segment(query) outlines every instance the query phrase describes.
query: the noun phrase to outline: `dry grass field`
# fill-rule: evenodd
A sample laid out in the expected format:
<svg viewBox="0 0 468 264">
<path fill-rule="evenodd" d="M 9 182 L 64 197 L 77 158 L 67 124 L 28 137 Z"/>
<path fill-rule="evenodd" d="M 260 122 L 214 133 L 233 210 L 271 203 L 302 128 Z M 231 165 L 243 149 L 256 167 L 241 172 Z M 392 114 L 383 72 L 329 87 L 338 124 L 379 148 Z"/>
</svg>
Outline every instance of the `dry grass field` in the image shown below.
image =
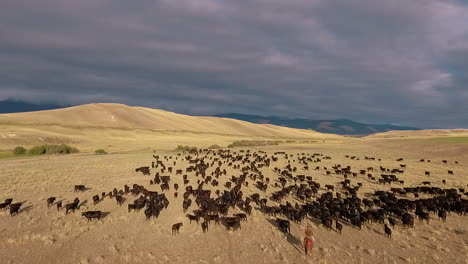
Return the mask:
<svg viewBox="0 0 468 264">
<path fill-rule="evenodd" d="M 47 114 L 29 114 L 0 115 L 0 149 L 7 151 L 18 145 L 30 146 L 42 143 L 65 143 L 78 147 L 82 152 L 77 154 L 0 159 L 0 201 L 11 197 L 16 202 L 24 202 L 18 215 L 11 217 L 8 210 L 0 211 L 0 263 L 468 263 L 468 217 L 450 213 L 445 223 L 432 214 L 429 224 L 415 219 L 415 228 L 403 227 L 400 222 L 393 229 L 392 239 L 386 238 L 382 224 L 368 223 L 360 230 L 344 222 L 342 234 L 327 229 L 316 219 L 307 217 L 301 224 L 291 222 L 291 234 L 285 236 L 274 223 L 274 217 L 264 215 L 254 203 L 252 215 L 236 231 L 227 231 L 223 225 L 210 224 L 208 233 L 203 233 L 200 225 L 190 223 L 182 209 L 184 183 L 181 175 L 176 175 L 175 170 L 188 168 L 189 162 L 172 150 L 179 144 L 204 147 L 214 144 L 225 146 L 235 140 L 256 139 L 294 140 L 280 145 L 248 148 L 252 152 L 265 151 L 269 157 L 280 150 L 290 154 L 290 164 L 298 168 L 297 174 L 309 175 L 322 186 L 315 198 L 326 192 L 325 184 L 335 185 L 335 191 L 344 193 L 339 184 L 344 176 L 335 174 L 327 175 L 323 167 L 331 168 L 335 164 L 352 167 L 352 171 L 374 167 L 400 168 L 400 164 L 406 164 L 405 172 L 397 175 L 407 187 L 420 186 L 422 181 L 431 181 L 433 187 L 468 189 L 468 143 L 457 140 L 440 140 L 441 135 L 409 136 L 402 138 L 398 135 L 382 137 L 348 138 L 306 131 L 251 124 L 206 118 L 206 123 L 197 127 L 198 121 L 186 127 L 171 127 L 161 116 L 159 129 L 153 122 L 151 126 L 137 126 L 129 116 L 125 122 L 113 127 L 100 118 L 89 123 L 87 117 L 71 118 L 79 114 L 73 111 L 73 115 L 58 114 L 52 118 Z M 159 155 L 167 166 L 177 158 L 173 173 L 162 173 L 171 176 L 171 189 L 165 193 L 171 203 L 156 219 L 146 220 L 143 212 L 128 212 L 127 205 L 137 198 L 130 194 L 124 196 L 126 200 L 122 206 L 117 205 L 115 199 L 106 198 L 97 205 L 93 205 L 92 196 L 135 184 L 143 185 L 149 190 L 161 192 L 160 186 L 148 183 L 160 169 L 151 169 L 151 177 L 135 172 L 136 167 L 152 165 L 153 155 Z M 260 169 L 263 175 L 272 179 L 265 193 L 256 188 L 252 179 L 246 178 L 250 185 L 241 187 L 245 197 L 258 192 L 263 198 L 282 188 L 273 186 L 280 176 L 273 171 L 274 167 L 284 168 L 289 162 L 278 154 L 278 161 Z M 369 197 L 376 190 L 389 190 L 393 187 L 404 187 L 397 184 L 383 185 L 362 175 L 350 180 L 364 184 L 357 194 L 361 198 Z M 79 211 L 66 215 L 63 208 L 59 211 L 54 207 L 47 208 L 46 199 L 52 195 L 67 204 L 77 197 L 81 200 Z M 316 240 L 312 256 L 305 257 L 301 246 L 305 228 L 310 223 Z M 296 157 L 303 154 L 321 153 L 332 158 L 309 164 L 309 170 L 303 170 Z M 219 177 L 220 187 L 205 185 L 205 189 L 226 191 L 224 184 L 232 176 L 240 176 L 242 172 L 226 164 L 220 166 L 227 171 L 227 175 Z M 89 210 L 100 210 L 107 213 L 103 219 L 88 221 L 80 214 Z M 179 221 L 183 223 L 179 234 L 171 235 L 171 226 Z M 197 187 L 195 173 L 187 173 L 190 185 Z M 73 192 L 76 184 L 84 184 L 89 188 L 83 192 Z M 109 155 L 94 155 L 93 151 L 98 148 L 108 149 Z M 105 111 L 123 119 L 123 112 L 110 108 Z M 180 185 L 179 196 L 174 198 L 173 182 Z M 231 152 L 244 155 L 246 148 L 231 148 Z M 293 204 L 300 201 L 291 196 L 285 199 Z M 229 215 L 242 212 L 236 208 L 229 211 Z M 345 155 L 357 156 L 359 160 L 346 158 Z M 214 170 L 213 166 L 207 169 L 208 176 Z M 424 171 L 431 171 L 431 176 L 424 176 Z M 377 170 L 372 173 L 377 177 L 381 173 Z M 197 208 L 195 204 L 190 207 L 189 212 Z M 211 153 L 205 158 L 211 163 Z M 365 160 L 366 155 L 377 160 Z M 146 124 L 143 119 L 134 122 Z M 237 128 L 229 133 L 231 125 Z M 423 158 L 432 162 L 419 162 Z M 448 175 L 448 170 L 453 170 L 453 175 Z M 415 199 L 410 193 L 406 198 Z M 269 200 L 268 205 L 277 204 Z M 288 186 L 295 183 L 288 180 Z M 207 155 L 204 151 L 199 157 Z M 134 125 L 139 129 L 130 129 Z"/>
</svg>

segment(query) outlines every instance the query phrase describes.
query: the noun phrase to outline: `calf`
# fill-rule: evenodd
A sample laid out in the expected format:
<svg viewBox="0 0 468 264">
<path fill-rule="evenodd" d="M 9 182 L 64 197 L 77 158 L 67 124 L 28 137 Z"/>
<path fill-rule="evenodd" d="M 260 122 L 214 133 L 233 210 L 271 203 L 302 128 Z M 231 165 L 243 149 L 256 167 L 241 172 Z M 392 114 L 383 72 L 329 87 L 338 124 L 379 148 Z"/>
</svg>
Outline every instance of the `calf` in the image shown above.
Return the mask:
<svg viewBox="0 0 468 264">
<path fill-rule="evenodd" d="M 444 222 L 446 221 L 446 217 L 447 217 L 446 211 L 440 210 L 439 209 L 438 216 L 440 220 L 441 218 Z"/>
<path fill-rule="evenodd" d="M 199 222 L 199 217 L 195 215 L 186 214 L 188 215 L 186 215 L 189 219 L 191 224 L 192 221 L 196 221 L 197 225 Z"/>
<path fill-rule="evenodd" d="M 417 216 L 419 217 L 420 221 L 426 220 L 426 221 L 429 225 L 430 217 L 429 213 L 425 212 L 420 212 L 416 214 L 418 215 Z"/>
<path fill-rule="evenodd" d="M 146 218 L 147 221 L 150 220 L 153 215 L 153 211 L 152 208 L 148 208 L 144 211 Z"/>
<path fill-rule="evenodd" d="M 92 197 L 94 204 L 95 205 L 99 203 L 100 202 L 100 198 L 99 195 L 96 195 Z"/>
<path fill-rule="evenodd" d="M 340 233 L 341 234 L 343 226 L 342 227 L 342 223 L 341 225 L 337 220 L 336 223 L 336 231 Z"/>
<path fill-rule="evenodd" d="M 391 238 L 392 234 L 392 230 L 387 226 L 387 224 L 384 225 L 384 230 L 387 237 L 390 238 Z"/>
<path fill-rule="evenodd" d="M 18 215 L 19 210 L 21 207 L 22 203 L 13 203 L 15 204 L 10 204 L 10 214 L 11 216 L 16 215 Z"/>
<path fill-rule="evenodd" d="M 66 213 L 67 215 L 70 210 L 73 212 L 75 212 L 75 211 L 78 207 L 79 203 L 79 199 L 77 202 L 76 200 L 73 202 L 65 205 L 66 211 Z"/>
<path fill-rule="evenodd" d="M 201 223 L 201 227 L 203 232 L 204 233 L 208 232 L 208 226 L 209 226 L 208 222 L 204 221 L 206 222 Z"/>
<path fill-rule="evenodd" d="M 94 218 L 97 218 L 99 221 L 102 215 L 102 212 L 100 211 L 87 211 L 82 213 L 82 216 L 86 217 L 88 220 L 89 221 Z"/>
<path fill-rule="evenodd" d="M 118 195 L 117 194 L 116 199 L 118 205 L 122 205 L 124 201 L 124 198 L 122 196 Z"/>
<path fill-rule="evenodd" d="M 13 198 L 9 198 L 4 200 L 6 201 L 3 203 L 5 203 L 9 206 L 10 206 L 13 200 Z"/>
<path fill-rule="evenodd" d="M 163 190 L 163 192 L 167 190 L 168 191 L 169 191 L 169 187 L 170 188 L 168 183 L 165 183 L 160 185 L 161 189 L 162 192 Z"/>
<path fill-rule="evenodd" d="M 54 202 L 56 199 L 56 197 L 49 197 L 47 200 L 47 205 L 48 207 L 52 206 Z"/>
<path fill-rule="evenodd" d="M 183 223 L 179 222 L 181 223 L 177 223 L 172 226 L 172 235 L 174 235 L 178 233 L 179 233 L 180 227 L 183 226 Z"/>
<path fill-rule="evenodd" d="M 321 221 L 324 226 L 329 229 L 332 229 L 332 219 L 330 218 L 322 218 Z"/>
<path fill-rule="evenodd" d="M 58 212 L 62 207 L 62 201 L 58 201 L 56 204 L 57 210 Z"/>
</svg>

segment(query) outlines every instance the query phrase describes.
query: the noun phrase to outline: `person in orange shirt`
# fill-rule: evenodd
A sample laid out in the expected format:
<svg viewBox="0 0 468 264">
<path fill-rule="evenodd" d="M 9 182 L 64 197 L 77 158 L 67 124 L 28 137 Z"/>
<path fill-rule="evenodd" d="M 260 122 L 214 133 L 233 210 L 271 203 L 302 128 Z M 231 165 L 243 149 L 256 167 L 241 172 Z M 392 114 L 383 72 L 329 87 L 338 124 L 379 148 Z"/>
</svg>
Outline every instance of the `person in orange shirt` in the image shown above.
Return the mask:
<svg viewBox="0 0 468 264">
<path fill-rule="evenodd" d="M 308 225 L 305 231 L 304 246 L 305 254 L 309 256 L 312 251 L 315 240 L 313 236 L 313 233 L 310 226 Z"/>
</svg>

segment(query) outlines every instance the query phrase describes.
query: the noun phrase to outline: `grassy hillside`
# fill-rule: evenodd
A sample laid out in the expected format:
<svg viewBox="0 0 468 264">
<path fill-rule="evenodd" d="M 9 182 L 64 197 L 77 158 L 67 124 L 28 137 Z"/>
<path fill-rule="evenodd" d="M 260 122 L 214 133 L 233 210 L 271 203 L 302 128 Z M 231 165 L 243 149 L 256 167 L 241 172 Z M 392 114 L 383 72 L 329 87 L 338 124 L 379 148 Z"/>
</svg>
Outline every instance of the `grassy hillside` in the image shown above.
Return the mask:
<svg viewBox="0 0 468 264">
<path fill-rule="evenodd" d="M 178 145 L 196 145 L 200 147 L 207 147 L 213 144 L 226 146 L 237 140 L 263 140 L 261 139 L 302 141 L 340 140 L 345 139 L 340 136 L 324 134 L 309 130 L 293 129 L 279 126 L 254 124 L 242 121 L 225 118 L 192 116 L 178 114 L 161 110 L 115 104 L 90 104 L 62 109 L 25 113 L 0 114 L 0 149 L 11 149 L 19 145 L 27 147 L 44 144 L 67 144 L 75 146 L 82 151 L 93 151 L 99 147 L 111 152 L 144 149 L 173 149 Z"/>
<path fill-rule="evenodd" d="M 464 137 L 468 136 L 468 129 L 453 129 L 451 130 L 447 129 L 443 130 L 441 129 L 439 130 L 429 130 L 407 131 L 391 131 L 380 133 L 373 134 L 365 137 L 366 138 L 394 138 L 415 137 Z"/>
</svg>

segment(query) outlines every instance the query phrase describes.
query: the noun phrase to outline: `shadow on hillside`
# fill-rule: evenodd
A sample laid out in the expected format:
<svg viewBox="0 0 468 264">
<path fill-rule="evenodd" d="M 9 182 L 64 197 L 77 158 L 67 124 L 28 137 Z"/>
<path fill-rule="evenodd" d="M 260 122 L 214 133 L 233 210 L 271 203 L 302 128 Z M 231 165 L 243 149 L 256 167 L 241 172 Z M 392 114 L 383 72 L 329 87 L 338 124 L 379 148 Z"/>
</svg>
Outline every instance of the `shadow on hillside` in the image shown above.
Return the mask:
<svg viewBox="0 0 468 264">
<path fill-rule="evenodd" d="M 88 203 L 88 200 L 85 200 L 83 201 L 79 204 L 77 209 L 79 210 L 80 208 Z"/>
<path fill-rule="evenodd" d="M 278 229 L 278 231 L 282 233 L 286 239 L 298 252 L 302 254 L 303 252 L 301 251 L 302 245 L 300 240 L 296 237 L 290 233 L 283 233 L 279 228 L 279 227 L 274 219 L 268 219 L 267 221 Z"/>
<path fill-rule="evenodd" d="M 19 211 L 19 213 L 27 212 L 30 211 L 33 206 L 32 205 L 28 205 L 30 206 L 27 206 L 23 208 L 22 207 Z"/>
</svg>

